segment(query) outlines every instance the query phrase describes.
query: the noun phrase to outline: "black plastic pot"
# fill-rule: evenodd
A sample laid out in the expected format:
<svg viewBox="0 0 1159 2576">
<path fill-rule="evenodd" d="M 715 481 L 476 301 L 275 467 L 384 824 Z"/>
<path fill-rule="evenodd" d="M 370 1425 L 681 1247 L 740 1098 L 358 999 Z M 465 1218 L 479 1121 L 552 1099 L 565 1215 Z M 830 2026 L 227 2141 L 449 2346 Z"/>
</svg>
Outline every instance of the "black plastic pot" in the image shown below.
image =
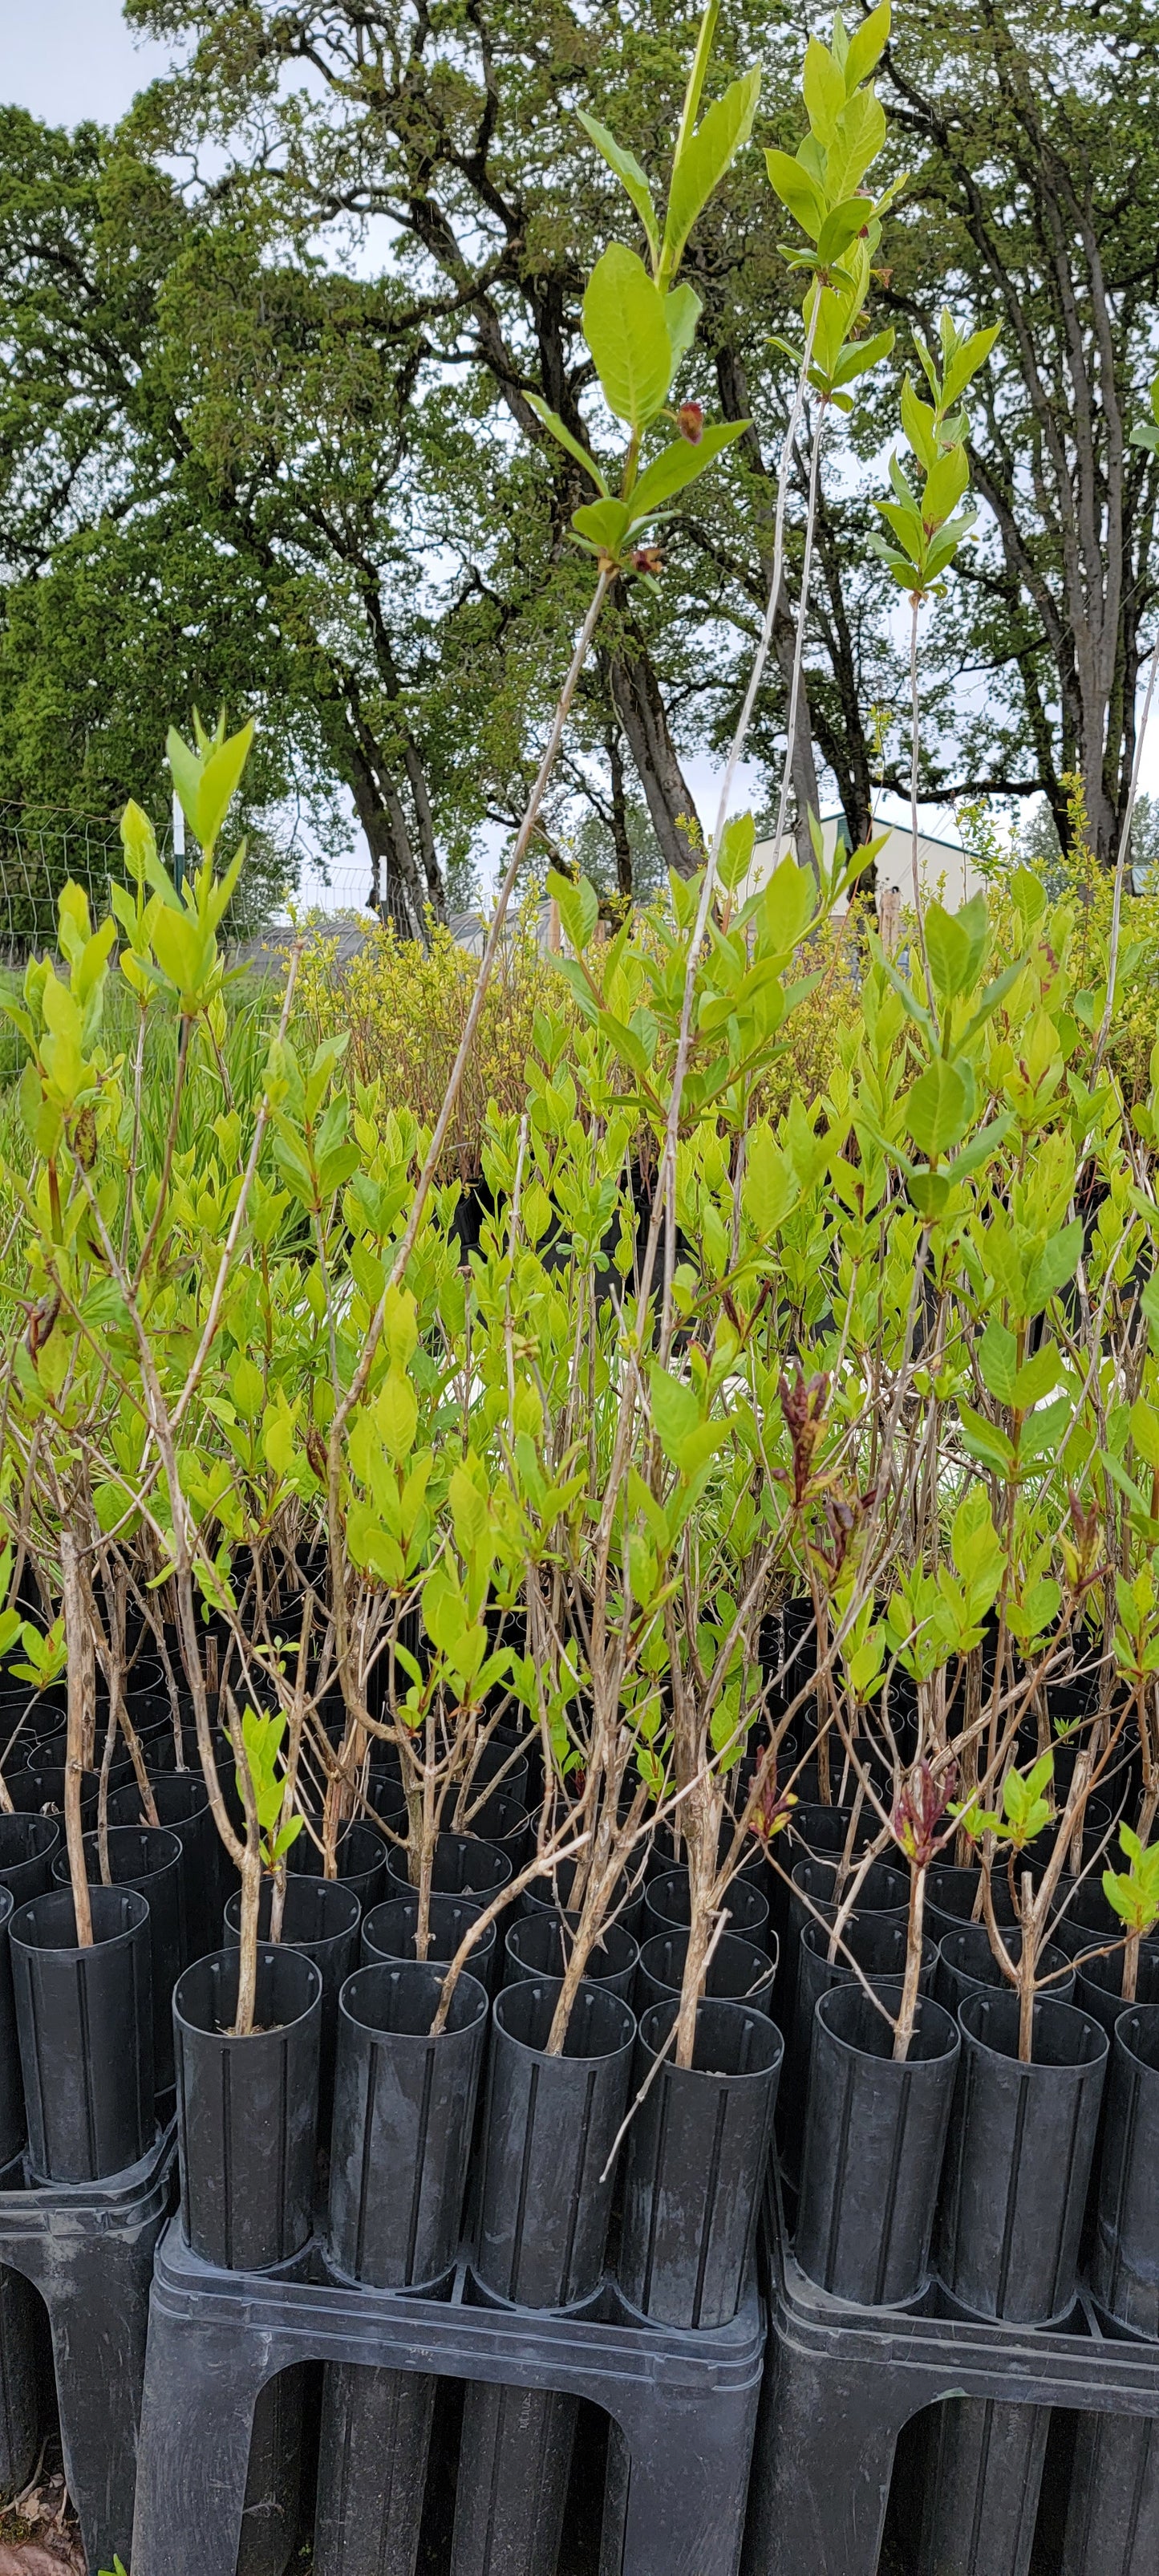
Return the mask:
<svg viewBox="0 0 1159 2576">
<path fill-rule="evenodd" d="M 769 1949 L 762 1948 L 742 1935 L 729 1932 L 720 1936 L 710 1961 L 705 1984 L 705 2000 L 734 2002 L 770 2015 L 776 1971 L 776 1937 L 768 1932 Z M 687 1952 L 688 1932 L 672 1930 L 654 1933 L 642 1946 L 636 1978 L 635 2009 L 640 2016 L 653 2005 L 666 2002 L 680 1995 Z"/>
<path fill-rule="evenodd" d="M 1152 2576 L 1159 2563 L 1159 2431 L 1153 2418 L 1095 2413 L 1078 2417 L 1070 2480 L 1060 2576 Z"/>
<path fill-rule="evenodd" d="M 831 1925 L 841 1908 L 835 1900 L 836 1864 L 807 1855 L 794 1863 L 790 1876 L 782 1960 L 783 1989 L 790 2001 L 795 1997 L 799 1944 L 806 1925 L 820 1920 Z M 882 1861 L 871 1863 L 859 1888 L 852 1921 L 888 1914 L 904 1924 L 908 1919 L 909 1899 L 908 1878 Z M 842 1904 L 848 1894 L 850 1881 L 847 1875 L 842 1886 Z"/>
<path fill-rule="evenodd" d="M 414 1895 L 386 1898 L 362 1923 L 361 1962 L 365 1965 L 380 1961 L 414 1960 L 418 1912 L 418 1898 Z M 434 1894 L 430 1900 L 427 1960 L 437 1964 L 448 1963 L 455 1955 L 469 1925 L 483 1910 L 480 1902 L 444 1894 Z M 498 1958 L 497 1924 L 488 1925 L 469 1952 L 468 1968 L 490 1995 L 493 1991 Z"/>
<path fill-rule="evenodd" d="M 355 1821 L 344 1826 L 338 1835 L 335 1852 L 338 1881 L 354 1891 L 363 1913 L 370 1912 L 386 1892 L 387 1857 L 392 1848 L 373 1823 Z M 323 1853 L 304 1829 L 291 1846 L 287 1858 L 287 1877 L 323 1877 Z"/>
<path fill-rule="evenodd" d="M 1040 2325 L 1068 2310 L 1074 2295 L 1080 2235 L 1108 2053 L 1107 2036 L 1093 2019 L 1070 2005 L 1040 1998 L 1033 2007 L 1033 2064 L 1018 2063 L 1018 1996 L 989 1990 L 966 1997 L 959 2010 L 962 2052 L 938 2226 L 938 2271 L 954 2300 L 974 2316 Z"/>
<path fill-rule="evenodd" d="M 846 1984 L 821 1994 L 815 2012 L 795 2250 L 802 2271 L 833 2295 L 871 2306 L 900 2305 L 917 2298 L 927 2279 L 933 2218 L 959 2059 L 959 2036 L 951 2017 L 929 1997 L 919 1998 L 908 2058 L 895 2061 L 893 2029 L 859 1985 Z"/>
<path fill-rule="evenodd" d="M 19 2153 L 25 2138 L 25 2116 L 11 1964 L 9 1933 L 15 1907 L 11 1888 L 0 1885 L 0 2169 L 8 2165 Z"/>
<path fill-rule="evenodd" d="M 570 1935 L 575 1920 L 539 1911 L 509 1924 L 506 1934 L 503 1977 L 504 1988 L 526 1978 L 562 1978 L 572 1946 Z M 632 2004 L 639 1954 L 637 1941 L 618 1924 L 610 1924 L 585 1963 L 584 1977 Z"/>
<path fill-rule="evenodd" d="M 798 1945 L 795 1989 L 786 2019 L 786 2055 L 778 2101 L 787 2179 L 796 2182 L 803 2139 L 816 2004 L 823 1993 L 836 1986 L 858 1982 L 856 1971 L 846 1956 L 828 1957 L 830 1935 L 826 1926 L 808 1920 L 802 1928 Z M 851 1917 L 842 1936 L 844 1947 L 893 2015 L 901 2001 L 907 1943 L 907 1916 L 899 1910 Z M 924 1995 L 932 1990 L 938 1952 L 932 1941 L 923 1939 L 919 1990 Z"/>
<path fill-rule="evenodd" d="M 265 2269 L 284 2263 L 303 2248 L 311 2234 L 322 1979 L 315 1961 L 279 1944 L 258 1950 L 255 2032 L 234 2038 L 240 1952 L 234 1949 L 211 1954 L 183 1971 L 173 1998 L 183 2234 L 196 2255 L 230 2270 Z"/>
<path fill-rule="evenodd" d="M 1121 2007 L 1110 2049 L 1106 2110 L 1098 2179 L 1097 2220 L 1090 2267 L 1091 2289 L 1106 2314 L 1131 2331 L 1159 2342 L 1159 2005 Z"/>
<path fill-rule="evenodd" d="M 48 1768 L 40 1767 L 10 1774 L 7 1783 L 14 1811 L 18 1813 L 49 1813 L 59 1819 L 63 1817 L 65 1782 L 63 1765 Z M 82 1788 L 81 1808 L 82 1822 L 86 1829 L 96 1821 L 98 1800 L 96 1788 Z M 91 1781 L 92 1774 L 84 1774 L 81 1779 Z"/>
<path fill-rule="evenodd" d="M 670 2325 L 706 2329 L 730 2323 L 744 2295 L 767 2164 L 784 2041 L 766 2012 L 726 2001 L 705 2000 L 698 2006 L 692 2068 L 683 2070 L 667 2055 L 628 2128 L 618 2280 L 627 2300 L 648 2317 Z M 635 2071 L 638 2092 L 670 2034 L 679 2006 L 673 1998 L 648 2008 L 640 2022 Z"/>
<path fill-rule="evenodd" d="M 172 2020 L 172 1993 L 177 1980 L 190 1955 L 188 1923 L 184 1899 L 184 1854 L 178 1837 L 163 1828 L 110 1826 L 106 1842 L 111 1885 L 133 1889 L 147 1899 L 152 1984 L 154 2081 L 159 2095 L 171 2090 L 174 2080 Z M 91 1887 L 100 1882 L 99 1842 L 95 1832 L 84 1835 L 85 1861 Z M 60 1886 L 69 1884 L 68 1851 L 60 1850 L 52 1863 L 53 1879 Z"/>
<path fill-rule="evenodd" d="M 432 1870 L 433 1892 L 470 1896 L 488 1902 L 513 1876 L 511 1856 L 477 1837 L 447 1833 L 437 1837 Z M 414 1893 L 409 1875 L 406 1850 L 390 1847 L 387 1859 L 387 1892 L 405 1897 Z"/>
<path fill-rule="evenodd" d="M 62 1838 L 62 1825 L 58 1819 L 30 1814 L 0 1814 L 0 1885 L 9 1889 L 17 1907 L 46 1892 L 51 1883 L 51 1865 Z"/>
<path fill-rule="evenodd" d="M 1124 2004 L 1122 1993 L 1123 1953 L 1121 1948 L 1107 1957 L 1089 1959 L 1085 1968 L 1075 1968 L 1074 1999 L 1078 2006 L 1098 2020 L 1111 2040 L 1123 2012 L 1132 2008 Z M 1134 2004 L 1141 2006 L 1159 2005 L 1159 1947 L 1153 1942 L 1139 1944 Z"/>
<path fill-rule="evenodd" d="M 440 2283 L 456 2257 L 488 2006 L 483 1986 L 466 1974 L 456 1984 L 446 2031 L 434 2040 L 429 2035 L 442 1988 L 438 1969 L 415 1961 L 367 1965 L 348 1978 L 341 1997 L 326 2262 L 332 2273 L 383 2288 L 420 2289 Z M 413 2576 L 419 2544 L 436 2381 L 432 2376 L 338 2363 L 326 2368 L 323 2391 L 313 2566 L 323 2576 Z"/>
<path fill-rule="evenodd" d="M 967 1924 L 941 1939 L 933 1991 L 953 2016 L 968 1993 L 989 1989 L 1005 1990 L 1008 1983 L 995 1956 L 985 1924 Z M 1039 1984 L 1050 1978 L 1050 1998 L 1063 2002 L 1071 2002 L 1076 1982 L 1064 1951 L 1049 1942 L 1038 1955 L 1037 1974 Z M 1021 1958 L 1022 1936 L 1020 1929 L 1006 1928 L 1003 1943 L 1013 1963 Z"/>
<path fill-rule="evenodd" d="M 650 1881 L 644 1890 L 643 1935 L 648 1939 L 654 1932 L 671 1928 L 688 1930 L 690 1921 L 690 1900 L 687 1868 L 682 1866 Z M 769 1919 L 768 1903 L 760 1888 L 746 1875 L 733 1879 L 722 1901 L 722 1909 L 728 1916 L 728 1929 L 758 1943 Z"/>
<path fill-rule="evenodd" d="M 963 1867 L 948 1863 L 936 1863 L 928 1870 L 924 1910 L 924 1929 L 938 1942 L 961 1925 L 975 1919 L 975 1905 L 980 1906 L 981 1873 L 977 1866 Z M 1013 1914 L 1005 1879 L 1000 1869 L 993 1872 L 992 1888 L 995 1913 L 1000 1924 L 1012 1922 Z"/>
<path fill-rule="evenodd" d="M 314 1961 L 322 1977 L 318 2096 L 318 2131 L 323 2143 L 328 2136 L 332 2103 L 340 1989 L 356 1963 L 361 1911 L 355 1890 L 347 1881 L 287 1876 L 280 1941 Z M 240 1943 L 241 1892 L 239 1887 L 226 1903 L 223 1916 L 223 1947 L 232 1948 Z M 261 1888 L 259 1906 L 259 1940 L 269 1941 L 274 1883 L 266 1879 Z"/>
<path fill-rule="evenodd" d="M 152 1989 L 147 1901 L 135 1891 L 100 1887 L 89 1890 L 94 1940 L 88 1948 L 78 1946 L 71 1889 L 53 1889 L 16 1910 L 9 1927 L 19 2046 L 28 2124 L 28 2153 L 34 2175 L 47 2181 L 86 2183 L 126 2170 L 144 2157 L 155 2135 Z"/>
<path fill-rule="evenodd" d="M 211 1815 L 208 1789 L 200 1773 L 173 1771 L 149 1774 L 159 1826 L 177 1837 L 184 1855 L 182 1879 L 186 1947 L 184 1964 L 201 1956 L 217 1945 L 221 1906 L 216 1897 L 226 1856 Z M 109 1798 L 109 1825 L 140 1825 L 145 1822 L 140 1789 L 135 1779 Z"/>
<path fill-rule="evenodd" d="M 33 1771 L 60 1770 L 62 1777 L 67 1755 L 67 1732 L 62 1731 L 42 1740 L 31 1752 L 27 1767 Z M 110 1793 L 134 1776 L 132 1760 L 123 1751 L 115 1754 L 109 1768 L 108 1786 Z M 98 1730 L 97 1763 L 91 1770 L 81 1771 L 82 1795 L 96 1798 L 99 1794 L 101 1770 L 101 1746 Z"/>
<path fill-rule="evenodd" d="M 526 1913 L 545 1911 L 566 1916 L 570 1910 L 570 1900 L 581 1863 L 579 1859 L 568 1859 L 557 1864 L 554 1870 L 530 1882 L 523 1896 L 523 1908 Z M 633 1870 L 632 1879 L 626 1874 L 617 1882 L 610 1910 L 616 1921 L 628 1932 L 638 1939 L 646 1937 L 643 1921 L 643 1887 L 635 1882 L 637 1873 Z"/>
<path fill-rule="evenodd" d="M 562 2055 L 548 2058 L 545 2049 L 560 1988 L 557 1979 L 520 1980 L 495 2001 L 475 2258 L 480 2282 L 490 2297 L 532 2309 L 565 2307 L 590 2298 L 599 2286 L 603 2265 L 615 2172 L 603 2176 L 626 2106 L 636 2024 L 628 2007 L 605 1988 L 581 1982 Z M 451 2576 L 538 2576 L 556 2566 L 569 2474 L 577 2400 L 557 2393 L 472 2383 L 466 2395 L 456 2497 Z"/>
</svg>

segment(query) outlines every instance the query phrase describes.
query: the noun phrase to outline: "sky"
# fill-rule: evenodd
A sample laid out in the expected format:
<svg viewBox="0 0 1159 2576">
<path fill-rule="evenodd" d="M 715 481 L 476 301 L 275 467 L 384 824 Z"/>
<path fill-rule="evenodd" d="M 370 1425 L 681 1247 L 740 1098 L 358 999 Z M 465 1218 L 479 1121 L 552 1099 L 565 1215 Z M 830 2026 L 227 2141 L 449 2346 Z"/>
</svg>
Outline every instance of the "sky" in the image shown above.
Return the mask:
<svg viewBox="0 0 1159 2576">
<path fill-rule="evenodd" d="M 7 0 L 0 44 L 0 97 L 68 125 L 87 117 L 110 123 L 126 111 L 136 91 L 167 67 L 167 47 L 135 41 L 124 24 L 118 0 Z M 715 764 L 694 756 L 685 762 L 686 777 L 707 822 L 715 816 Z M 1150 793 L 1159 792 L 1159 711 L 1153 719 L 1141 766 L 1141 786 Z M 923 808 L 923 829 L 958 842 L 952 813 Z M 759 782 L 741 772 L 736 803 L 761 795 Z"/>
</svg>

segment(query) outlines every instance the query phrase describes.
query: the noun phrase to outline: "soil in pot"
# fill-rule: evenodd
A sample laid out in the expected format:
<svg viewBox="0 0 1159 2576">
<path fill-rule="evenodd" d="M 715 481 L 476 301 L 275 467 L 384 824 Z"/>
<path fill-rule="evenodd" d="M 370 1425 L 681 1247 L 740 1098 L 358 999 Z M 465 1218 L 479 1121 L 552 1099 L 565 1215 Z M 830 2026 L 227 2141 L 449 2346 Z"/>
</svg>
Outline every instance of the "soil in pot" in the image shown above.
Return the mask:
<svg viewBox="0 0 1159 2576">
<path fill-rule="evenodd" d="M 134 2166 L 147 2152 L 155 2135 L 152 1985 L 147 1901 L 137 1891 L 101 1886 L 90 1889 L 93 1941 L 89 1948 L 78 1945 L 71 1888 L 55 1888 L 17 1909 L 10 1922 L 10 1945 L 31 2168 L 42 2180 L 77 2183 L 94 2181 Z"/>
<path fill-rule="evenodd" d="M 904 2305 L 919 2296 L 928 2277 L 930 2238 L 959 2058 L 959 2036 L 952 2018 L 928 1996 L 920 1997 L 907 2058 L 895 2059 L 893 2023 L 858 1984 L 846 1983 L 820 1994 L 815 2009 L 795 2248 L 800 2267 L 832 2295 L 872 2306 Z"/>
<path fill-rule="evenodd" d="M 605 1988 L 581 1982 L 562 2056 L 545 2054 L 560 1988 L 558 1979 L 525 1979 L 501 1992 L 495 2002 L 479 2193 L 476 2268 L 484 2296 L 530 2308 L 567 2307 L 593 2297 L 601 2280 L 614 2181 L 612 2150 L 626 2107 L 636 2025 L 629 2007 Z M 575 2422 L 576 2400 L 558 2394 L 475 2384 L 466 2393 L 452 2554 L 452 2576 L 477 2576 L 500 2566 L 506 2576 L 555 2576 Z"/>
<path fill-rule="evenodd" d="M 488 2004 L 484 1988 L 467 1973 L 457 1980 L 446 2028 L 436 2040 L 429 2035 L 443 1986 L 438 1967 L 409 1960 L 367 1964 L 348 1979 L 341 1996 L 326 2260 L 332 2273 L 383 2288 L 418 2290 L 440 2283 L 456 2258 Z M 415 2576 L 437 2380 L 424 2374 L 329 2365 L 324 2374 L 314 2557 L 317 2576 L 363 2576 L 372 2558 L 375 2576 Z"/>
</svg>

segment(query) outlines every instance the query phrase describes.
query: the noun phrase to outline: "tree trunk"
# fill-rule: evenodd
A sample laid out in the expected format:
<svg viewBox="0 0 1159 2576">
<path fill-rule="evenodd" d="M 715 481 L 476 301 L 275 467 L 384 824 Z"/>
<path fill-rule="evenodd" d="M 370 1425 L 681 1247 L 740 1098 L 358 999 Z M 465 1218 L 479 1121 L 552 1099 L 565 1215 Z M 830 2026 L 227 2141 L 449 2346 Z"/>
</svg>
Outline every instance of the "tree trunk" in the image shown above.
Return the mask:
<svg viewBox="0 0 1159 2576">
<path fill-rule="evenodd" d="M 703 860 L 695 802 L 683 776 L 671 736 L 656 675 L 645 646 L 629 614 L 623 614 L 623 585 L 617 585 L 617 604 L 621 607 L 624 647 L 611 658 L 611 687 L 616 710 L 630 749 L 666 868 L 688 877 L 696 874 Z"/>
</svg>

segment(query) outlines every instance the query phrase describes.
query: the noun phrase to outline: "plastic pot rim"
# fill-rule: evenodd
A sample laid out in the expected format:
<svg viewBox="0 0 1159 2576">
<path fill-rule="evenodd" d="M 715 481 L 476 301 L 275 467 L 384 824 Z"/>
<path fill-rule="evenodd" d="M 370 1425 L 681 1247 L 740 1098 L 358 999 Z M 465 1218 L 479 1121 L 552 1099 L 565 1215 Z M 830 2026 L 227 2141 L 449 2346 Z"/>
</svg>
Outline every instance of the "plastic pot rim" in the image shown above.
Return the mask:
<svg viewBox="0 0 1159 2576">
<path fill-rule="evenodd" d="M 197 1974 L 216 1963 L 224 1975 L 239 1974 L 240 1946 L 212 1951 L 186 1967 L 173 1985 L 173 2017 L 181 2030 L 230 2048 L 244 2048 L 259 2040 L 281 2038 L 309 2020 L 320 2007 L 324 1983 L 317 1963 L 291 1944 L 258 1943 L 258 1970 L 268 1960 L 286 1959 L 295 1962 L 310 1980 L 309 2000 L 289 2018 L 242 2035 L 191 2017 L 182 2006 L 182 1991 Z"/>
<path fill-rule="evenodd" d="M 387 1975 L 393 1979 L 400 1977 L 410 1986 L 420 1978 L 432 1981 L 432 2014 L 434 2018 L 449 1963 L 379 1958 L 365 1961 L 345 1978 L 338 1994 L 339 2017 L 372 2041 L 390 2042 L 392 2047 L 407 2048 L 419 2053 L 444 2040 L 468 2038 L 488 2016 L 490 2000 L 483 1983 L 465 1968 L 457 1977 L 451 2010 L 461 1995 L 471 2008 L 470 2017 L 448 2025 L 435 2038 L 430 2029 L 423 2031 L 397 2030 L 355 2008 L 363 1999 L 359 1990 L 365 1981 Z"/>
<path fill-rule="evenodd" d="M 695 2064 L 687 2069 L 677 2067 L 670 2051 L 663 2063 L 667 2078 L 704 2080 L 715 2087 L 741 2091 L 766 2079 L 783 2060 L 784 2036 L 770 2016 L 740 1999 L 702 1997 L 697 2006 L 694 2052 L 700 2037 L 702 2017 L 708 2015 L 747 2019 L 767 2051 L 763 2061 L 740 2071 Z M 649 2005 L 639 2019 L 639 2035 L 642 2048 L 654 2063 L 659 2056 L 659 2041 L 667 2038 L 679 2011 L 679 1997 Z"/>
<path fill-rule="evenodd" d="M 34 1928 L 26 1925 L 25 1920 L 36 1909 L 48 1906 L 72 1912 L 73 1903 L 71 1885 L 52 1887 L 39 1896 L 25 1901 L 15 1912 L 9 1924 L 9 1939 L 25 1952 L 79 1960 L 132 1941 L 140 1930 L 148 1924 L 148 1901 L 139 1891 L 126 1887 L 106 1887 L 102 1885 L 89 1885 L 90 1902 L 98 1900 L 92 1907 L 94 1940 L 92 1944 L 45 1942 L 36 1938 Z M 140 1910 L 132 1921 L 120 1922 L 115 1931 L 103 1932 L 98 1928 L 98 1918 L 104 1900 L 113 1899 L 118 1905 Z"/>
<path fill-rule="evenodd" d="M 962 2034 L 979 2053 L 1006 2065 L 1014 2065 L 1022 2076 L 1092 2072 L 1109 2056 L 1110 2038 L 1100 2025 L 1078 2006 L 1047 1994 L 1036 1994 L 1033 2008 L 1035 2022 L 1044 2010 L 1053 2017 L 1064 2014 L 1078 2032 L 1097 2038 L 1101 2045 L 1093 2053 L 1059 2059 L 1018 2059 L 1016 2027 L 1014 2050 L 997 2044 L 971 2027 L 966 2017 L 988 2008 L 992 2012 L 995 2004 L 1017 2011 L 1019 1998 L 1013 1989 L 987 1987 L 964 1997 L 958 2008 L 958 2021 Z"/>
<path fill-rule="evenodd" d="M 506 2046 L 536 2064 L 609 2064 L 634 2046 L 639 2027 L 632 2008 L 607 1987 L 582 1978 L 577 1986 L 565 2044 L 556 2059 L 548 2059 L 545 2045 L 528 2042 L 506 2027 L 505 2009 L 527 2008 L 524 2000 L 537 1991 L 549 1992 L 554 2007 L 565 1981 L 545 1974 L 532 1976 L 502 1990 L 493 2000 L 491 2011 L 493 2023 Z M 622 2014 L 630 2028 L 612 2048 L 570 2051 L 567 2043 L 576 2024 L 576 2008 L 588 1996 Z"/>
<path fill-rule="evenodd" d="M 961 2048 L 961 2033 L 955 2017 L 932 1996 L 919 1996 L 915 2011 L 915 2026 L 930 2024 L 935 2032 L 939 2022 L 944 2023 L 945 2046 L 920 2057 L 909 2055 L 904 2059 L 894 2059 L 891 2053 L 879 2056 L 875 2051 L 864 2048 L 830 2028 L 830 2012 L 843 2012 L 850 1994 L 864 1998 L 860 1982 L 852 1979 L 848 1984 L 831 1987 L 818 1997 L 814 2006 L 814 2020 L 821 2023 L 829 2046 L 852 2057 L 877 2066 L 892 2066 L 905 2073 L 921 2066 L 941 2066 L 957 2057 Z"/>
</svg>

